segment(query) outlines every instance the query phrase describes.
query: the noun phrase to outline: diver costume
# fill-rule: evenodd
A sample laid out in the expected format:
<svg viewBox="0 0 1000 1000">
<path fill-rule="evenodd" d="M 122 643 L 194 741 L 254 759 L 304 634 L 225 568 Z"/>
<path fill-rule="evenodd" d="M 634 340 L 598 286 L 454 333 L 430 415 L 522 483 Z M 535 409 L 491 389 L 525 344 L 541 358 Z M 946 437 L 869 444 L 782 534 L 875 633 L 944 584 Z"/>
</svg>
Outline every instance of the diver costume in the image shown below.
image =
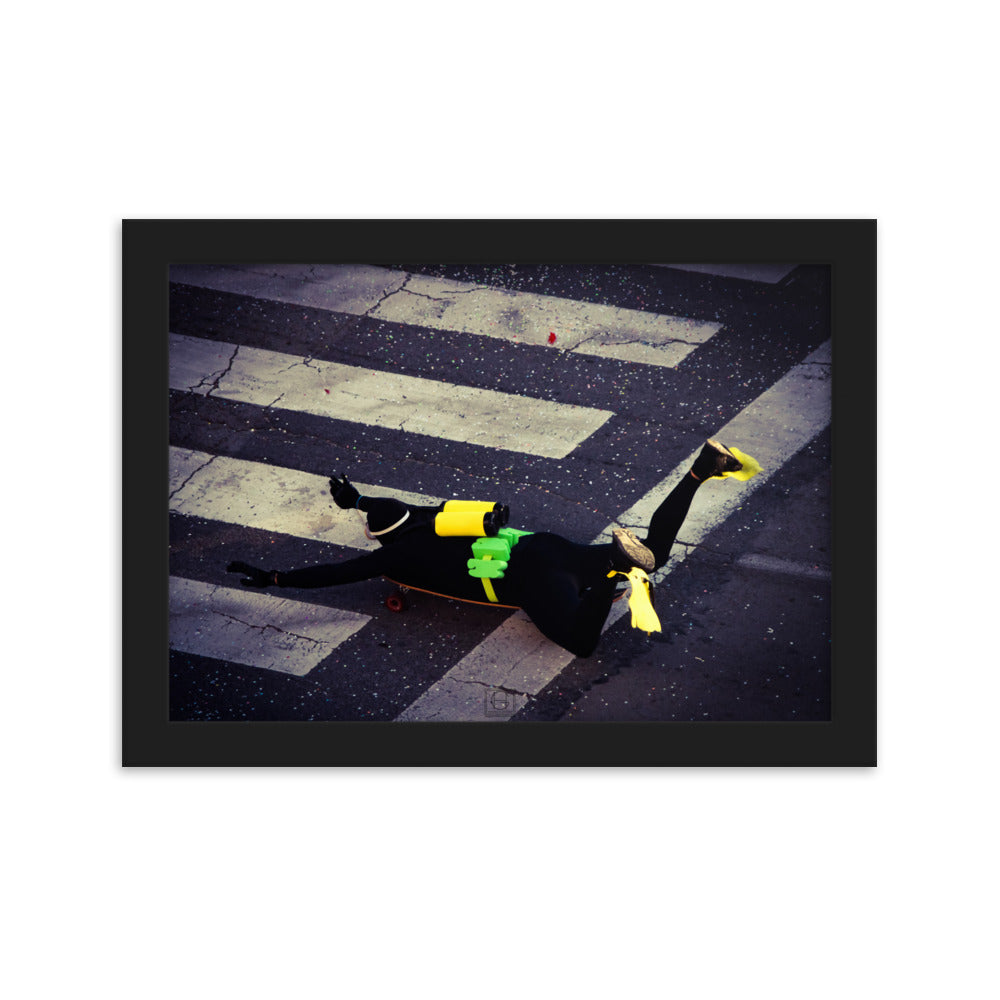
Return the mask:
<svg viewBox="0 0 1000 1000">
<path fill-rule="evenodd" d="M 650 631 L 659 629 L 641 609 L 644 574 L 664 565 L 698 488 L 706 479 L 733 476 L 746 480 L 761 469 L 750 457 L 710 440 L 686 475 L 654 512 L 644 541 L 624 529 L 616 529 L 612 543 L 580 544 L 550 532 L 522 532 L 506 528 L 508 509 L 498 504 L 452 501 L 433 506 L 408 505 L 396 499 L 361 496 L 345 477 L 330 477 L 331 493 L 339 508 L 355 508 L 367 514 L 367 533 L 381 544 L 378 549 L 342 562 L 287 571 L 261 570 L 241 562 L 230 563 L 226 570 L 244 574 L 243 585 L 252 587 L 313 588 L 343 585 L 383 576 L 399 584 L 453 598 L 521 608 L 546 637 L 580 658 L 590 656 L 595 650 L 622 576 L 629 576 L 634 598 L 633 623 Z M 491 558 L 506 563 L 502 570 L 492 570 Z M 477 538 L 486 541 L 475 555 Z"/>
</svg>

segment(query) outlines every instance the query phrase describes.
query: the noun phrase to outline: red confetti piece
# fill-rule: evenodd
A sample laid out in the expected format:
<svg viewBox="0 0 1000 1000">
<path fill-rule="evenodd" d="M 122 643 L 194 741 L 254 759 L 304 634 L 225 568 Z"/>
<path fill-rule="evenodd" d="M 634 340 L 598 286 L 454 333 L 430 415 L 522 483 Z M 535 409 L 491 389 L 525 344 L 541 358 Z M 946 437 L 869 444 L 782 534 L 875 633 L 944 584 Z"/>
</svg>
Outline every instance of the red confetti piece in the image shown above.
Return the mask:
<svg viewBox="0 0 1000 1000">
<path fill-rule="evenodd" d="M 550 331 L 548 342 L 550 344 L 554 344 L 557 340 L 555 333 Z"/>
<path fill-rule="evenodd" d="M 328 389 L 326 389 L 324 390 L 326 394 L 330 394 L 330 390 Z"/>
</svg>

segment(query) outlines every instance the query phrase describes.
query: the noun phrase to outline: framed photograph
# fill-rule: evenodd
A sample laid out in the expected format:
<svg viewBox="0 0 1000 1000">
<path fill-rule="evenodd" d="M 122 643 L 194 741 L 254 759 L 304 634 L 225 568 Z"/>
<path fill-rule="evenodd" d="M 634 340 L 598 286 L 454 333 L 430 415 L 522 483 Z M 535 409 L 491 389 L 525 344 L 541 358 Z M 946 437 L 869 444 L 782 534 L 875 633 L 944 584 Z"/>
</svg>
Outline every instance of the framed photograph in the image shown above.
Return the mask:
<svg viewBox="0 0 1000 1000">
<path fill-rule="evenodd" d="M 876 762 L 875 558 L 876 224 L 874 220 L 578 220 L 125 220 L 123 224 L 123 765 L 128 766 L 874 766 Z"/>
</svg>

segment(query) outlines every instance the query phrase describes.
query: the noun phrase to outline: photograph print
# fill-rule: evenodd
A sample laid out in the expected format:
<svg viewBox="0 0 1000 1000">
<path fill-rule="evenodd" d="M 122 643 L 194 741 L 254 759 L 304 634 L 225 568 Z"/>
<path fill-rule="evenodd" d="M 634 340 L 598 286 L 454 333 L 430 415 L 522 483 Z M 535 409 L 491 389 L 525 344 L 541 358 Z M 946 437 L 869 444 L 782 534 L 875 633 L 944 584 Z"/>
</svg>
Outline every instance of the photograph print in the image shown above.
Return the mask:
<svg viewBox="0 0 1000 1000">
<path fill-rule="evenodd" d="M 472 262 L 171 262 L 169 269 L 169 718 L 170 722 L 599 723 L 818 723 L 832 718 L 832 267 L 821 260 L 661 260 L 647 247 L 648 260 Z"/>
</svg>

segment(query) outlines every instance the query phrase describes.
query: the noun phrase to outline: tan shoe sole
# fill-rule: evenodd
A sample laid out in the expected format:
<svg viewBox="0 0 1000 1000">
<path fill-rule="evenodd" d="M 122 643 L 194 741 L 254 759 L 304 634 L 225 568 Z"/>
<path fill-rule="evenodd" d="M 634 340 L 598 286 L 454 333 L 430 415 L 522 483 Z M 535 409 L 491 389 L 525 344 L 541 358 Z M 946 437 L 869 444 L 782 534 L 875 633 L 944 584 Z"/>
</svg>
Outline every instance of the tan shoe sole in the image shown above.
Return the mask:
<svg viewBox="0 0 1000 1000">
<path fill-rule="evenodd" d="M 619 551 L 629 560 L 631 564 L 649 572 L 655 568 L 655 557 L 652 551 L 638 539 L 636 535 L 631 530 L 623 528 L 615 528 L 612 532 L 614 541 Z"/>
</svg>

